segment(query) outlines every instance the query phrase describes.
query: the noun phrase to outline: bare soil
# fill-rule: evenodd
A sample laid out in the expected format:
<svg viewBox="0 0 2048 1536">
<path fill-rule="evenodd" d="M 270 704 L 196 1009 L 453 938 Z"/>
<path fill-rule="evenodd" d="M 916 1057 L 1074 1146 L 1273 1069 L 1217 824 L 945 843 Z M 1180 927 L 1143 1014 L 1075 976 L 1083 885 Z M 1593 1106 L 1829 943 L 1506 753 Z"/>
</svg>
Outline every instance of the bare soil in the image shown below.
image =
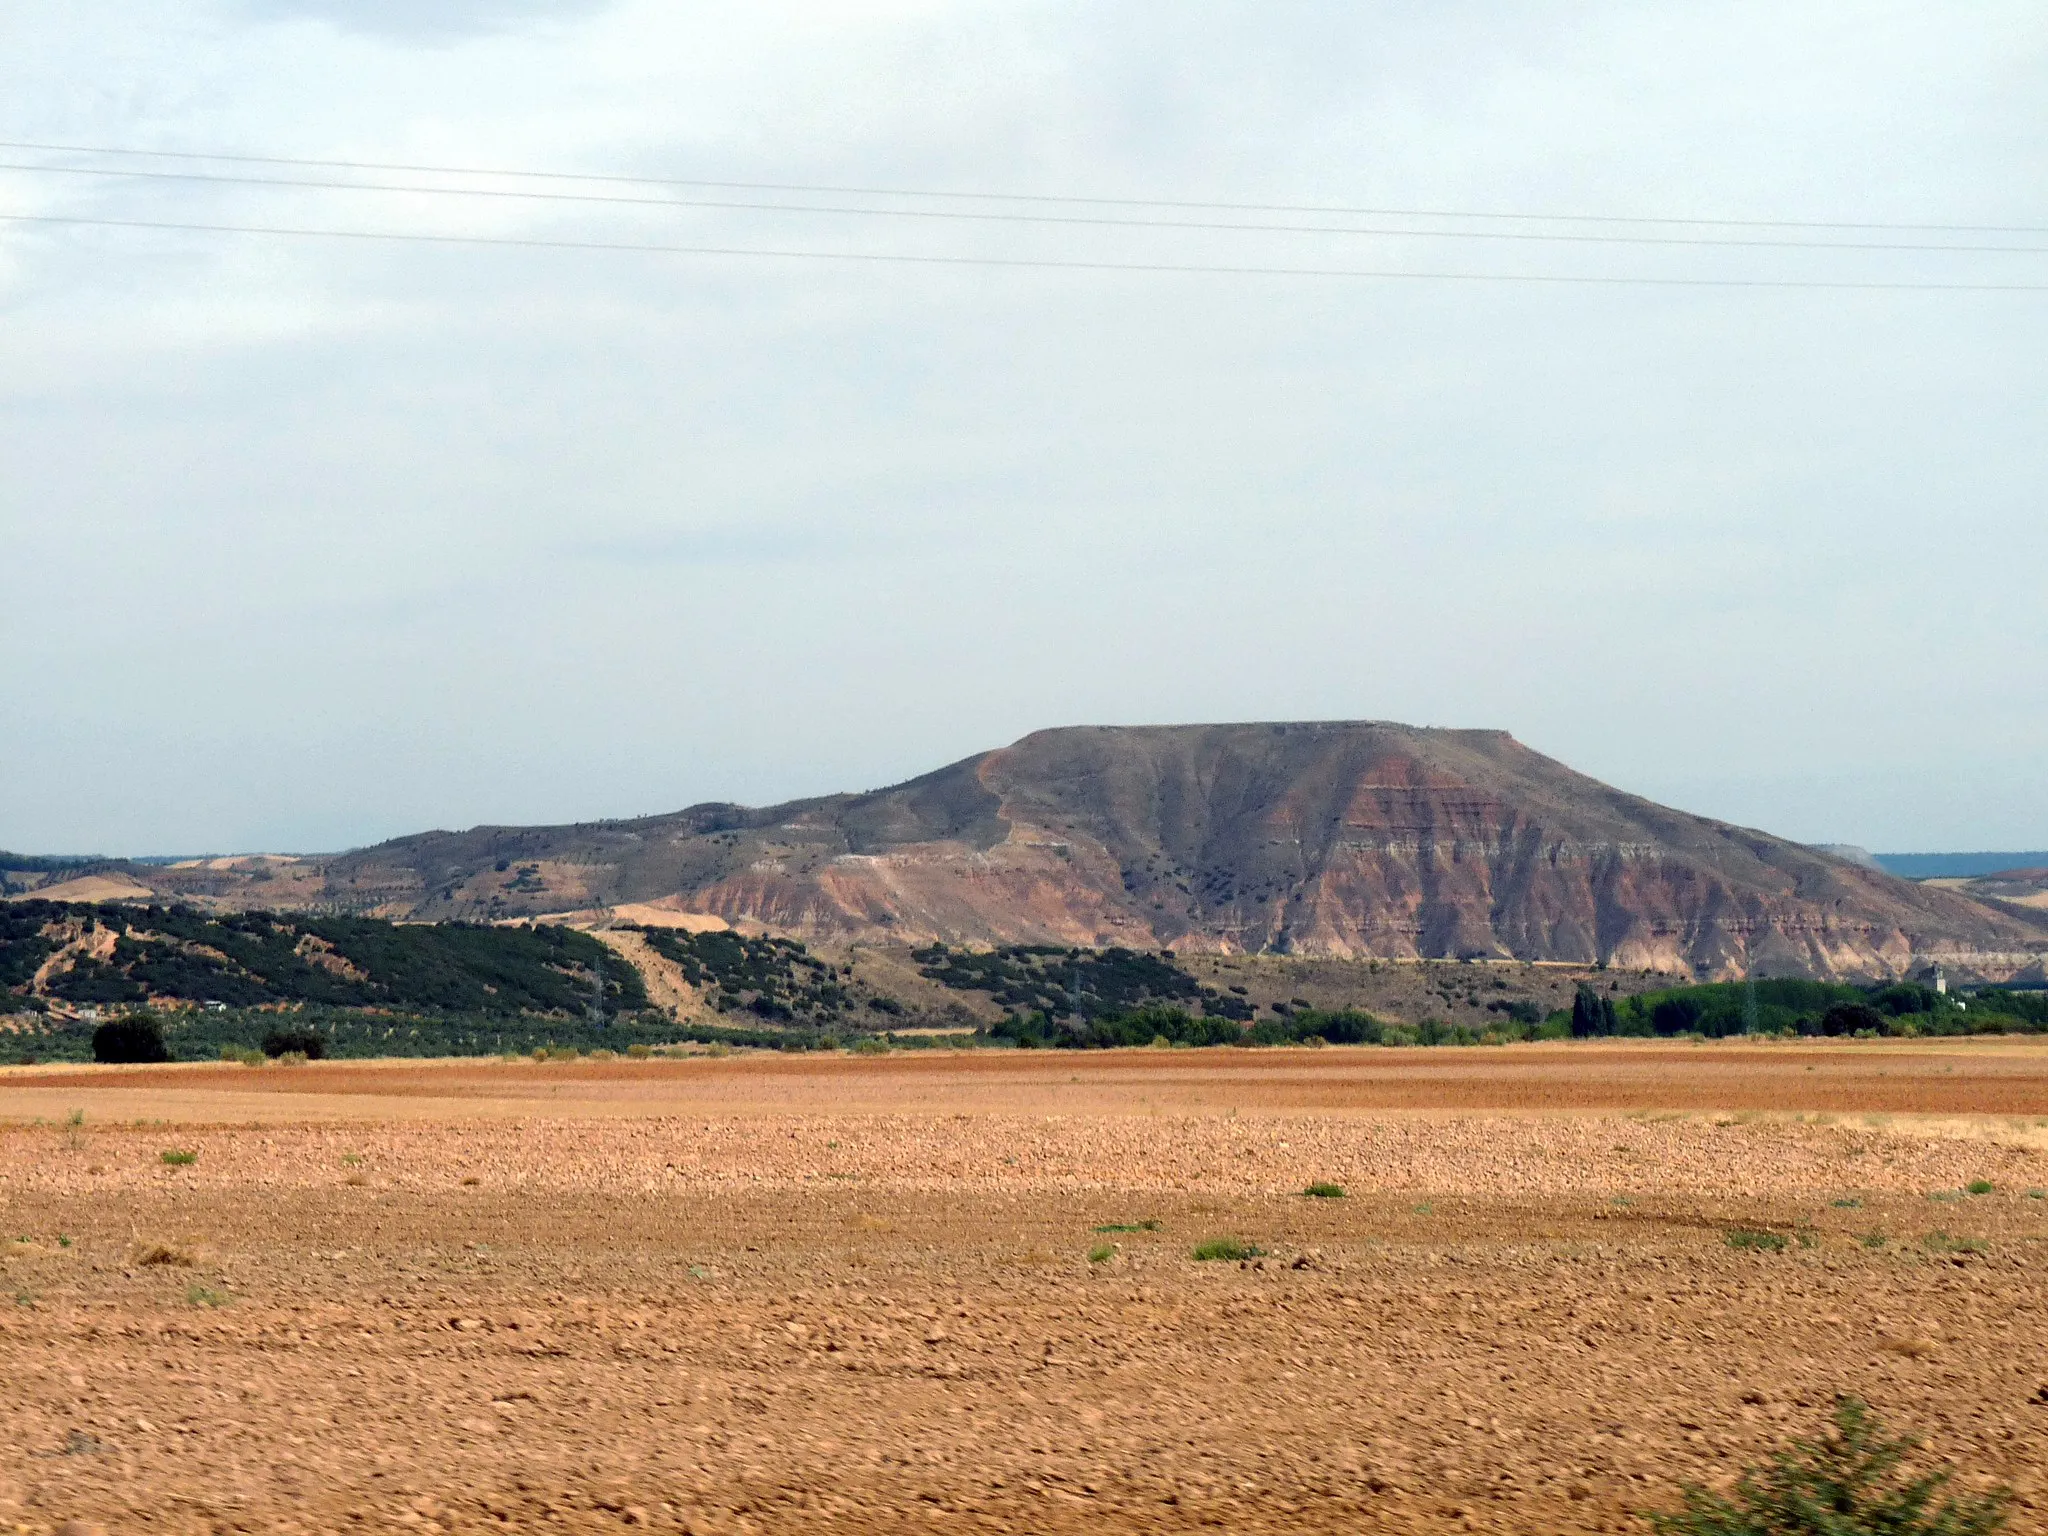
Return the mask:
<svg viewBox="0 0 2048 1536">
<path fill-rule="evenodd" d="M 1686 1478 L 1715 1481 L 1825 1419 L 1835 1392 L 1858 1392 L 1942 1457 L 2020 1490 L 2015 1531 L 2048 1530 L 2048 1310 L 2048 1050 L 2023 1043 L 896 1055 L 523 1065 L 463 1063 L 0 1071 L 0 1529 L 480 1531 L 1544 1531 L 1632 1530 Z M 1195 1244 L 1228 1235 L 1264 1250 L 1246 1263 L 1194 1261 Z M 1343 1199 L 1304 1198 L 1314 1180 L 1341 1183 Z M 1730 1247 L 1743 1230 L 1782 1250 Z"/>
</svg>

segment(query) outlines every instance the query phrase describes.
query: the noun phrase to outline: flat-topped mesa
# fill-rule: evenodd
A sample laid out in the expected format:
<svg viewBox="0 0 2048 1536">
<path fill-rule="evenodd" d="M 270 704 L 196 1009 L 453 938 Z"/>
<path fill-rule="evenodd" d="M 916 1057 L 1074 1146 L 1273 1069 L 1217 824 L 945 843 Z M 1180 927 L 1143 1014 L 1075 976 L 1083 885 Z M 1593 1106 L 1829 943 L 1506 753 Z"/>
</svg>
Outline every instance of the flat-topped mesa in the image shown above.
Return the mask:
<svg viewBox="0 0 2048 1536">
<path fill-rule="evenodd" d="M 2039 973 L 2048 949 L 2048 913 L 1903 881 L 1855 860 L 1658 805 L 1587 777 L 1495 730 L 1437 729 L 1370 721 L 1048 729 L 890 788 L 754 808 L 716 803 L 635 821 L 424 834 L 319 861 L 318 891 L 295 879 L 292 896 L 420 919 L 498 919 L 628 903 L 772 928 L 814 940 L 1051 944 L 1356 957 L 1557 961 L 1726 977 L 1748 973 L 1895 977 L 1936 958 L 1957 974 L 1996 979 Z M 275 896 L 230 871 L 150 871 L 151 883 L 227 904 L 276 904 Z"/>
</svg>

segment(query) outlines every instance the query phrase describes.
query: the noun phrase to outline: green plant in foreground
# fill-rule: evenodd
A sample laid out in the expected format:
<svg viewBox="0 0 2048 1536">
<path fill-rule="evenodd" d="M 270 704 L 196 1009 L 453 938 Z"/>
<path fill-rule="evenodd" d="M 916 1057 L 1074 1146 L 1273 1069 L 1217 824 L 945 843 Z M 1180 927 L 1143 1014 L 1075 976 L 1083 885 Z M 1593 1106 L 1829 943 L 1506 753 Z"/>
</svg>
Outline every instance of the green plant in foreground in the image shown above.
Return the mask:
<svg viewBox="0 0 2048 1536">
<path fill-rule="evenodd" d="M 198 1153 L 194 1150 L 166 1149 L 160 1153 L 162 1163 L 171 1166 L 188 1166 L 196 1163 Z"/>
<path fill-rule="evenodd" d="M 1991 1180 L 1981 1179 L 1971 1181 L 1966 1187 L 1966 1192 L 1973 1196 L 1981 1196 L 1993 1193 L 1995 1186 Z"/>
<path fill-rule="evenodd" d="M 1345 1192 L 1342 1186 L 1331 1182 L 1318 1181 L 1311 1183 L 1304 1188 L 1303 1195 L 1309 1198 L 1324 1199 L 1345 1198 Z"/>
<path fill-rule="evenodd" d="M 1741 1250 L 1776 1253 L 1784 1251 L 1787 1245 L 1786 1238 L 1781 1234 L 1764 1230 L 1735 1228 L 1724 1233 L 1724 1239 L 1729 1247 Z"/>
<path fill-rule="evenodd" d="M 1233 1238 L 1215 1238 L 1200 1244 L 1193 1249 L 1193 1258 L 1198 1261 L 1221 1261 L 1238 1262 L 1260 1257 L 1263 1251 L 1256 1246 Z"/>
<path fill-rule="evenodd" d="M 2009 1491 L 2002 1488 L 1986 1495 L 1937 1499 L 1951 1477 L 1944 1469 L 1909 1478 L 1900 1473 L 1906 1454 L 1918 1446 L 1911 1438 L 1888 1439 L 1867 1407 L 1855 1397 L 1838 1398 L 1831 1430 L 1817 1441 L 1796 1440 L 1764 1467 L 1745 1470 L 1729 1498 L 1714 1494 L 1695 1484 L 1682 1485 L 1684 1507 L 1678 1512 L 1652 1512 L 1647 1517 L 1656 1531 L 1669 1536 L 1972 1536 L 1987 1536 L 2004 1528 Z"/>
<path fill-rule="evenodd" d="M 1100 1264 L 1108 1261 L 1114 1257 L 1117 1251 L 1116 1245 L 1112 1243 L 1101 1243 L 1093 1246 L 1089 1249 L 1087 1257 L 1090 1264 Z"/>
</svg>

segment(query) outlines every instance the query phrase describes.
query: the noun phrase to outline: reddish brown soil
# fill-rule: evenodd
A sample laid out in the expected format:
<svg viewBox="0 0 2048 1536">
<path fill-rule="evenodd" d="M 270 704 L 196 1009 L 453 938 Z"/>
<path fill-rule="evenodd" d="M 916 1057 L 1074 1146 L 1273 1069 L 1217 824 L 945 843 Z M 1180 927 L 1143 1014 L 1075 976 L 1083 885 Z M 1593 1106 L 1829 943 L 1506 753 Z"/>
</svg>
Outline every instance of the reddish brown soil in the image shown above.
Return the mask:
<svg viewBox="0 0 2048 1536">
<path fill-rule="evenodd" d="M 2048 1530 L 2048 1309 L 2048 1156 L 2039 1145 L 2048 1050 L 1977 1045 L 924 1057 L 0 1073 L 0 1128 L 0 1529 L 227 1530 L 1161 1531 L 1622 1531 L 1687 1477 L 1712 1479 L 1821 1422 L 1836 1391 L 1860 1392 L 1940 1455 L 2020 1488 L 2017 1531 Z M 1193 1244 L 1229 1234 L 1268 1250 L 1252 1265 L 1194 1262 Z M 1736 1226 L 1783 1235 L 1782 1253 L 1732 1250 Z M 1309 1179 L 1342 1182 L 1344 1200 L 1303 1199 Z"/>
</svg>

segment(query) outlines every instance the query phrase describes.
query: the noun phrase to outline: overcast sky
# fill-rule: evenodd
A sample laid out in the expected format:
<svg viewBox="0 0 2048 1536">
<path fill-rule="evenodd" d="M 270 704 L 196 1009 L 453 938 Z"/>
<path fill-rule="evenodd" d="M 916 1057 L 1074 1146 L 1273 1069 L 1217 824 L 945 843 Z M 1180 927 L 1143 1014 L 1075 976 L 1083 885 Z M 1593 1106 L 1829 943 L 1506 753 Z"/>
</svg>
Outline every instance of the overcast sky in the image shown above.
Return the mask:
<svg viewBox="0 0 2048 1536">
<path fill-rule="evenodd" d="M 0 138 L 32 143 L 828 187 L 1434 211 L 1408 218 L 502 180 L 4 149 L 5 164 L 1081 218 L 1308 224 L 1320 232 L 1171 229 L 315 189 L 4 170 L 0 213 L 88 219 L 1066 263 L 1968 285 L 1977 291 L 1490 282 L 832 261 L 0 222 L 0 848 L 116 852 L 338 848 L 430 826 L 582 819 L 882 785 L 1051 724 L 1357 717 L 1497 728 L 1633 792 L 1786 835 L 1890 850 L 2048 847 L 2048 290 L 2048 255 L 1802 248 L 1809 243 L 2048 245 L 2048 28 L 2038 4 L 1033 4 L 168 0 L 0 7 Z M 2018 227 L 2033 234 L 1458 219 L 1472 213 Z M 1331 228 L 1796 242 L 1731 247 L 1332 233 Z"/>
</svg>

